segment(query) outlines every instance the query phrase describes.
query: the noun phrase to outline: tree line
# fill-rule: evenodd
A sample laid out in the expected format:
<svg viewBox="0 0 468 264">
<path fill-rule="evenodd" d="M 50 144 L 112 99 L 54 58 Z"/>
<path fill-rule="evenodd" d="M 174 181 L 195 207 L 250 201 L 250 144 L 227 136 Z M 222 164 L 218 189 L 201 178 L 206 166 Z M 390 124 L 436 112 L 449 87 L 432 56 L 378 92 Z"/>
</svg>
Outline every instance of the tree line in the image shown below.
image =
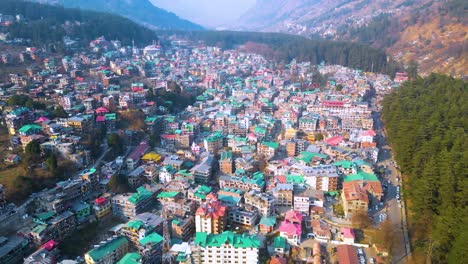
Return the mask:
<svg viewBox="0 0 468 264">
<path fill-rule="evenodd" d="M 69 36 L 80 39 L 86 43 L 98 37 L 103 36 L 110 40 L 116 39 L 127 45 L 131 44 L 133 40 L 140 44 L 148 44 L 157 39 L 155 32 L 128 19 L 117 15 L 77 9 L 73 9 L 18 0 L 2 0 L 0 7 L 0 13 L 12 15 L 23 15 L 25 19 L 13 24 L 7 28 L 11 38 L 22 38 L 31 39 L 33 45 L 38 45 L 63 41 L 63 36 Z"/>
<path fill-rule="evenodd" d="M 401 66 L 392 60 L 388 58 L 385 52 L 362 44 L 346 42 L 315 39 L 310 39 L 300 36 L 278 33 L 241 32 L 229 31 L 161 31 L 157 34 L 166 35 L 177 35 L 195 41 L 202 41 L 211 46 L 216 46 L 226 49 L 232 49 L 249 42 L 264 44 L 271 49 L 265 49 L 265 54 L 261 54 L 268 58 L 280 61 L 288 62 L 295 58 L 298 62 L 309 61 L 313 64 L 318 64 L 324 61 L 330 64 L 337 64 L 362 70 L 386 73 L 392 76 L 396 71 L 401 70 Z"/>
<path fill-rule="evenodd" d="M 406 83 L 400 88 L 385 98 L 383 104 L 383 117 L 389 140 L 391 143 L 404 178 L 404 197 L 408 200 L 410 232 L 413 244 L 417 254 L 431 259 L 433 263 L 463 263 L 466 255 L 466 242 L 468 238 L 468 210 L 466 206 L 468 202 L 468 143 L 466 129 L 468 125 L 468 106 L 467 83 L 459 79 L 455 79 L 444 75 L 433 74 L 425 78 L 418 78 Z"/>
</svg>

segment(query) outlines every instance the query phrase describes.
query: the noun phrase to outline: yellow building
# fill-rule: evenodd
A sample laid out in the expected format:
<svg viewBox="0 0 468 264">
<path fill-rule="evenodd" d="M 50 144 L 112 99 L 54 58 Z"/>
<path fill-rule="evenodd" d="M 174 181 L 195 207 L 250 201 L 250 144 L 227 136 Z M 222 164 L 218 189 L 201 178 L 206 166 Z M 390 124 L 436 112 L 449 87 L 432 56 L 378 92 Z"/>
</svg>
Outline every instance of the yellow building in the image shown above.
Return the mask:
<svg viewBox="0 0 468 264">
<path fill-rule="evenodd" d="M 295 138 L 297 133 L 297 131 L 293 128 L 289 128 L 285 130 L 285 134 L 284 135 L 285 139 L 290 140 Z"/>
</svg>

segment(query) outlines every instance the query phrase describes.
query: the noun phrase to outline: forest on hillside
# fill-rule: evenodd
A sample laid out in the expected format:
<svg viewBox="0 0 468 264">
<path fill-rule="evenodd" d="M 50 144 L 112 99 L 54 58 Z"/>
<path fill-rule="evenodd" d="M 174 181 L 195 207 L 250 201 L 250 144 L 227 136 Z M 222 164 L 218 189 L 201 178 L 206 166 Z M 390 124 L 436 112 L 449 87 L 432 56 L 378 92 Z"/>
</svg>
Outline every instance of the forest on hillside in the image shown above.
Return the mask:
<svg viewBox="0 0 468 264">
<path fill-rule="evenodd" d="M 433 263 L 463 263 L 466 258 L 466 241 L 468 241 L 468 210 L 466 206 L 468 202 L 468 141 L 466 129 L 468 128 L 468 104 L 467 83 L 459 79 L 455 79 L 444 75 L 432 74 L 425 78 L 418 78 L 405 84 L 384 99 L 383 108 L 383 117 L 388 137 L 394 151 L 404 179 L 404 195 L 409 208 L 409 227 L 415 253 L 424 258 L 431 258 Z"/>
<path fill-rule="evenodd" d="M 156 35 L 153 31 L 142 26 L 126 18 L 120 16 L 104 13 L 74 9 L 64 8 L 60 6 L 54 6 L 16 0 L 2 0 L 0 7 L 0 13 L 10 15 L 23 15 L 25 19 L 3 29 L 10 33 L 10 38 L 20 38 L 31 39 L 33 45 L 41 46 L 45 43 L 50 43 L 61 42 L 64 36 L 69 36 L 87 42 L 101 36 L 105 36 L 107 40 L 112 40 L 116 39 L 127 45 L 132 43 L 133 40 L 140 44 L 148 44 L 157 39 Z"/>
<path fill-rule="evenodd" d="M 337 64 L 362 70 L 386 73 L 392 76 L 397 70 L 401 70 L 400 66 L 387 57 L 386 52 L 364 45 L 355 43 L 323 40 L 317 39 L 309 39 L 304 37 L 278 33 L 241 32 L 229 31 L 161 31 L 157 34 L 175 35 L 184 37 L 190 40 L 199 41 L 204 41 L 207 45 L 216 46 L 226 49 L 231 49 L 249 42 L 265 45 L 270 49 L 264 49 L 260 52 L 268 58 L 289 63 L 293 59 L 300 61 L 309 61 L 313 64 L 318 64 L 324 61 L 330 64 Z"/>
</svg>

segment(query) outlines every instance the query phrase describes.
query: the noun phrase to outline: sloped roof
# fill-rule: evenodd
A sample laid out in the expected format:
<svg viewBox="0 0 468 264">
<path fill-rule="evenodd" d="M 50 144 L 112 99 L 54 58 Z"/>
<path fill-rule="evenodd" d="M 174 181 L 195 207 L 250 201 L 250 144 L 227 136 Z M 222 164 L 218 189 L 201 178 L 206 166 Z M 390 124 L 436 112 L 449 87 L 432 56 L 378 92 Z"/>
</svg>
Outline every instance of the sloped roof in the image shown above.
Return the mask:
<svg viewBox="0 0 468 264">
<path fill-rule="evenodd" d="M 147 236 L 140 240 L 139 239 L 140 244 L 145 245 L 149 243 L 152 243 L 157 244 L 163 241 L 163 237 L 160 235 L 156 233 L 151 233 L 151 234 Z"/>
<path fill-rule="evenodd" d="M 114 239 L 99 247 L 91 250 L 86 254 L 88 255 L 96 262 L 98 261 L 107 255 L 111 252 L 116 250 L 122 246 L 124 244 L 128 244 L 128 242 L 126 238 L 122 237 L 117 237 L 119 238 Z"/>
<path fill-rule="evenodd" d="M 270 227 L 274 226 L 276 223 L 276 218 L 274 217 L 262 217 L 259 224 L 262 225 L 264 225 Z"/>
<path fill-rule="evenodd" d="M 379 181 L 379 180 L 375 174 L 371 174 L 363 172 L 364 171 L 359 171 L 358 173 L 350 175 L 344 177 L 344 182 L 357 181 Z"/>
<path fill-rule="evenodd" d="M 204 232 L 197 232 L 195 238 L 195 244 L 204 247 L 210 246 L 213 247 L 219 247 L 224 244 L 231 244 L 235 248 L 259 248 L 261 244 L 259 240 L 254 236 L 249 236 L 245 234 L 236 234 L 230 231 L 226 231 L 221 234 L 208 234 Z"/>
<path fill-rule="evenodd" d="M 141 255 L 137 253 L 131 252 L 133 253 L 128 253 L 116 264 L 139 264 L 141 259 Z"/>
</svg>

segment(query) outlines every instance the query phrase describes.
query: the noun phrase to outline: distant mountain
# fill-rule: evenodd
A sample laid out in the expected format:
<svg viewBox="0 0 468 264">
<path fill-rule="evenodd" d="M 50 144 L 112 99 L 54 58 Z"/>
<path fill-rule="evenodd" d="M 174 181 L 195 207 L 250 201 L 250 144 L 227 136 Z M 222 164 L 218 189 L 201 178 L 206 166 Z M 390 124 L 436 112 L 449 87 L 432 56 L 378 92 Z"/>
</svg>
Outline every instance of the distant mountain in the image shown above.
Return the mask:
<svg viewBox="0 0 468 264">
<path fill-rule="evenodd" d="M 319 36 L 334 40 L 356 41 L 378 48 L 384 49 L 397 60 L 407 63 L 413 60 L 419 63 L 421 73 L 428 73 L 433 71 L 451 74 L 457 76 L 468 76 L 467 68 L 468 48 L 468 18 L 467 14 L 468 4 L 467 0 L 447 0 L 443 1 L 423 0 L 281 0 L 274 1 L 257 0 L 256 5 L 240 18 L 237 24 L 237 29 L 281 32 L 285 32 L 312 37 Z"/>
<path fill-rule="evenodd" d="M 68 8 L 77 8 L 102 12 L 117 14 L 128 18 L 134 21 L 154 29 L 165 29 L 188 30 L 202 30 L 203 27 L 187 20 L 183 19 L 172 13 L 155 6 L 148 0 L 31 0 L 33 1 L 58 5 L 62 5 Z"/>
</svg>

